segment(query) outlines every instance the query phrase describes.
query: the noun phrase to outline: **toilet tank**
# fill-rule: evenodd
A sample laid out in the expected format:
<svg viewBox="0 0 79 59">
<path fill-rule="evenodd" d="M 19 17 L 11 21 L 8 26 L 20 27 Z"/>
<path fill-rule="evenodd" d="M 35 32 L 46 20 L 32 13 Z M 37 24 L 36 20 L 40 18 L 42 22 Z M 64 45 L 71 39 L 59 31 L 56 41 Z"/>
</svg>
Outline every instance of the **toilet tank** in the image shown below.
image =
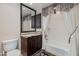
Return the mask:
<svg viewBox="0 0 79 59">
<path fill-rule="evenodd" d="M 16 49 L 18 46 L 18 39 L 10 39 L 12 40 L 7 40 L 2 42 L 3 47 L 4 51 L 8 51 Z"/>
</svg>

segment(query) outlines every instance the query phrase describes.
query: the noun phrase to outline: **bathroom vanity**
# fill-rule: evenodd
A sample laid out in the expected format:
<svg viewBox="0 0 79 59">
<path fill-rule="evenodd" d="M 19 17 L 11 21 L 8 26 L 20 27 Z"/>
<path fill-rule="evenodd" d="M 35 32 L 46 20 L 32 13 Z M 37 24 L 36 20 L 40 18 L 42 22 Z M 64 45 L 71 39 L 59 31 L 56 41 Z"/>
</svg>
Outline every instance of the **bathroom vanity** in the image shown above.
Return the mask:
<svg viewBox="0 0 79 59">
<path fill-rule="evenodd" d="M 36 14 L 36 10 L 30 7 L 25 5 L 26 4 L 21 3 L 20 5 L 21 11 L 20 9 L 21 17 L 21 51 L 22 55 L 27 56 L 25 55 L 30 56 L 32 55 L 42 48 L 42 36 L 41 31 L 39 32 L 35 29 L 41 29 L 41 14 L 36 15 L 38 14 Z M 27 13 L 27 11 L 28 11 L 28 12 Z M 37 20 L 37 21 L 36 22 L 36 20 Z"/>
<path fill-rule="evenodd" d="M 21 36 L 21 51 L 22 55 L 27 56 L 31 56 L 32 55 L 42 48 L 42 35 L 39 33 L 32 33 L 26 34 L 28 33 L 22 33 Z"/>
</svg>

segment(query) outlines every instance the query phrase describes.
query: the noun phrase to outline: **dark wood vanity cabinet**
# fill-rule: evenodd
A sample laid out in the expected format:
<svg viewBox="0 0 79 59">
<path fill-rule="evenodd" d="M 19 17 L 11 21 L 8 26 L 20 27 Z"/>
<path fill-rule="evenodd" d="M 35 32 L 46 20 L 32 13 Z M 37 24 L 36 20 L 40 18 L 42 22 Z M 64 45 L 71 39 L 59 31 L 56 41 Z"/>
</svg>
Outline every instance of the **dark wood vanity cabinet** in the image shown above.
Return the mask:
<svg viewBox="0 0 79 59">
<path fill-rule="evenodd" d="M 36 52 L 42 48 L 42 35 L 38 35 L 36 36 L 32 36 L 27 38 L 23 37 L 21 37 L 21 52 L 24 56 L 28 55 L 26 56 L 31 56 L 32 55 Z"/>
</svg>

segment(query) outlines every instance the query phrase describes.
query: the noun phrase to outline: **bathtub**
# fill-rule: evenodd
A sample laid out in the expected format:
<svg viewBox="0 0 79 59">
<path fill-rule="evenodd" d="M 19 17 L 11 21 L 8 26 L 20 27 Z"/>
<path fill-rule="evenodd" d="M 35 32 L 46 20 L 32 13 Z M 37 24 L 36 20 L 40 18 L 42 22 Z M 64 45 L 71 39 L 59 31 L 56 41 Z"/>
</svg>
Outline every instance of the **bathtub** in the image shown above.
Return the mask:
<svg viewBox="0 0 79 59">
<path fill-rule="evenodd" d="M 47 51 L 57 56 L 68 56 L 69 54 L 69 49 L 66 47 L 61 47 L 60 45 L 56 45 L 48 44 L 46 46 L 46 51 Z"/>
</svg>

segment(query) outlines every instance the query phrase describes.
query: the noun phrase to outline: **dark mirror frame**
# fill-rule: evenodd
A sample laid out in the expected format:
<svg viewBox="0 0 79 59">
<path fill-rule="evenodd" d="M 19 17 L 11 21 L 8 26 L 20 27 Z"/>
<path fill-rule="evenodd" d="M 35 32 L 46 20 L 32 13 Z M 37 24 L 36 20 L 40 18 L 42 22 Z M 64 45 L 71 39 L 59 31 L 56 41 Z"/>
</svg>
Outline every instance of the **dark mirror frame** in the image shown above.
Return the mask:
<svg viewBox="0 0 79 59">
<path fill-rule="evenodd" d="M 36 10 L 30 7 L 29 7 L 22 3 L 20 3 L 20 12 L 21 22 L 20 20 L 21 26 L 20 24 L 21 28 L 21 33 L 30 32 L 36 32 Z M 23 6 L 35 12 L 35 18 L 34 16 L 35 21 L 34 24 L 35 22 L 34 27 L 35 25 L 35 30 L 29 31 L 22 31 L 22 6 Z"/>
</svg>

